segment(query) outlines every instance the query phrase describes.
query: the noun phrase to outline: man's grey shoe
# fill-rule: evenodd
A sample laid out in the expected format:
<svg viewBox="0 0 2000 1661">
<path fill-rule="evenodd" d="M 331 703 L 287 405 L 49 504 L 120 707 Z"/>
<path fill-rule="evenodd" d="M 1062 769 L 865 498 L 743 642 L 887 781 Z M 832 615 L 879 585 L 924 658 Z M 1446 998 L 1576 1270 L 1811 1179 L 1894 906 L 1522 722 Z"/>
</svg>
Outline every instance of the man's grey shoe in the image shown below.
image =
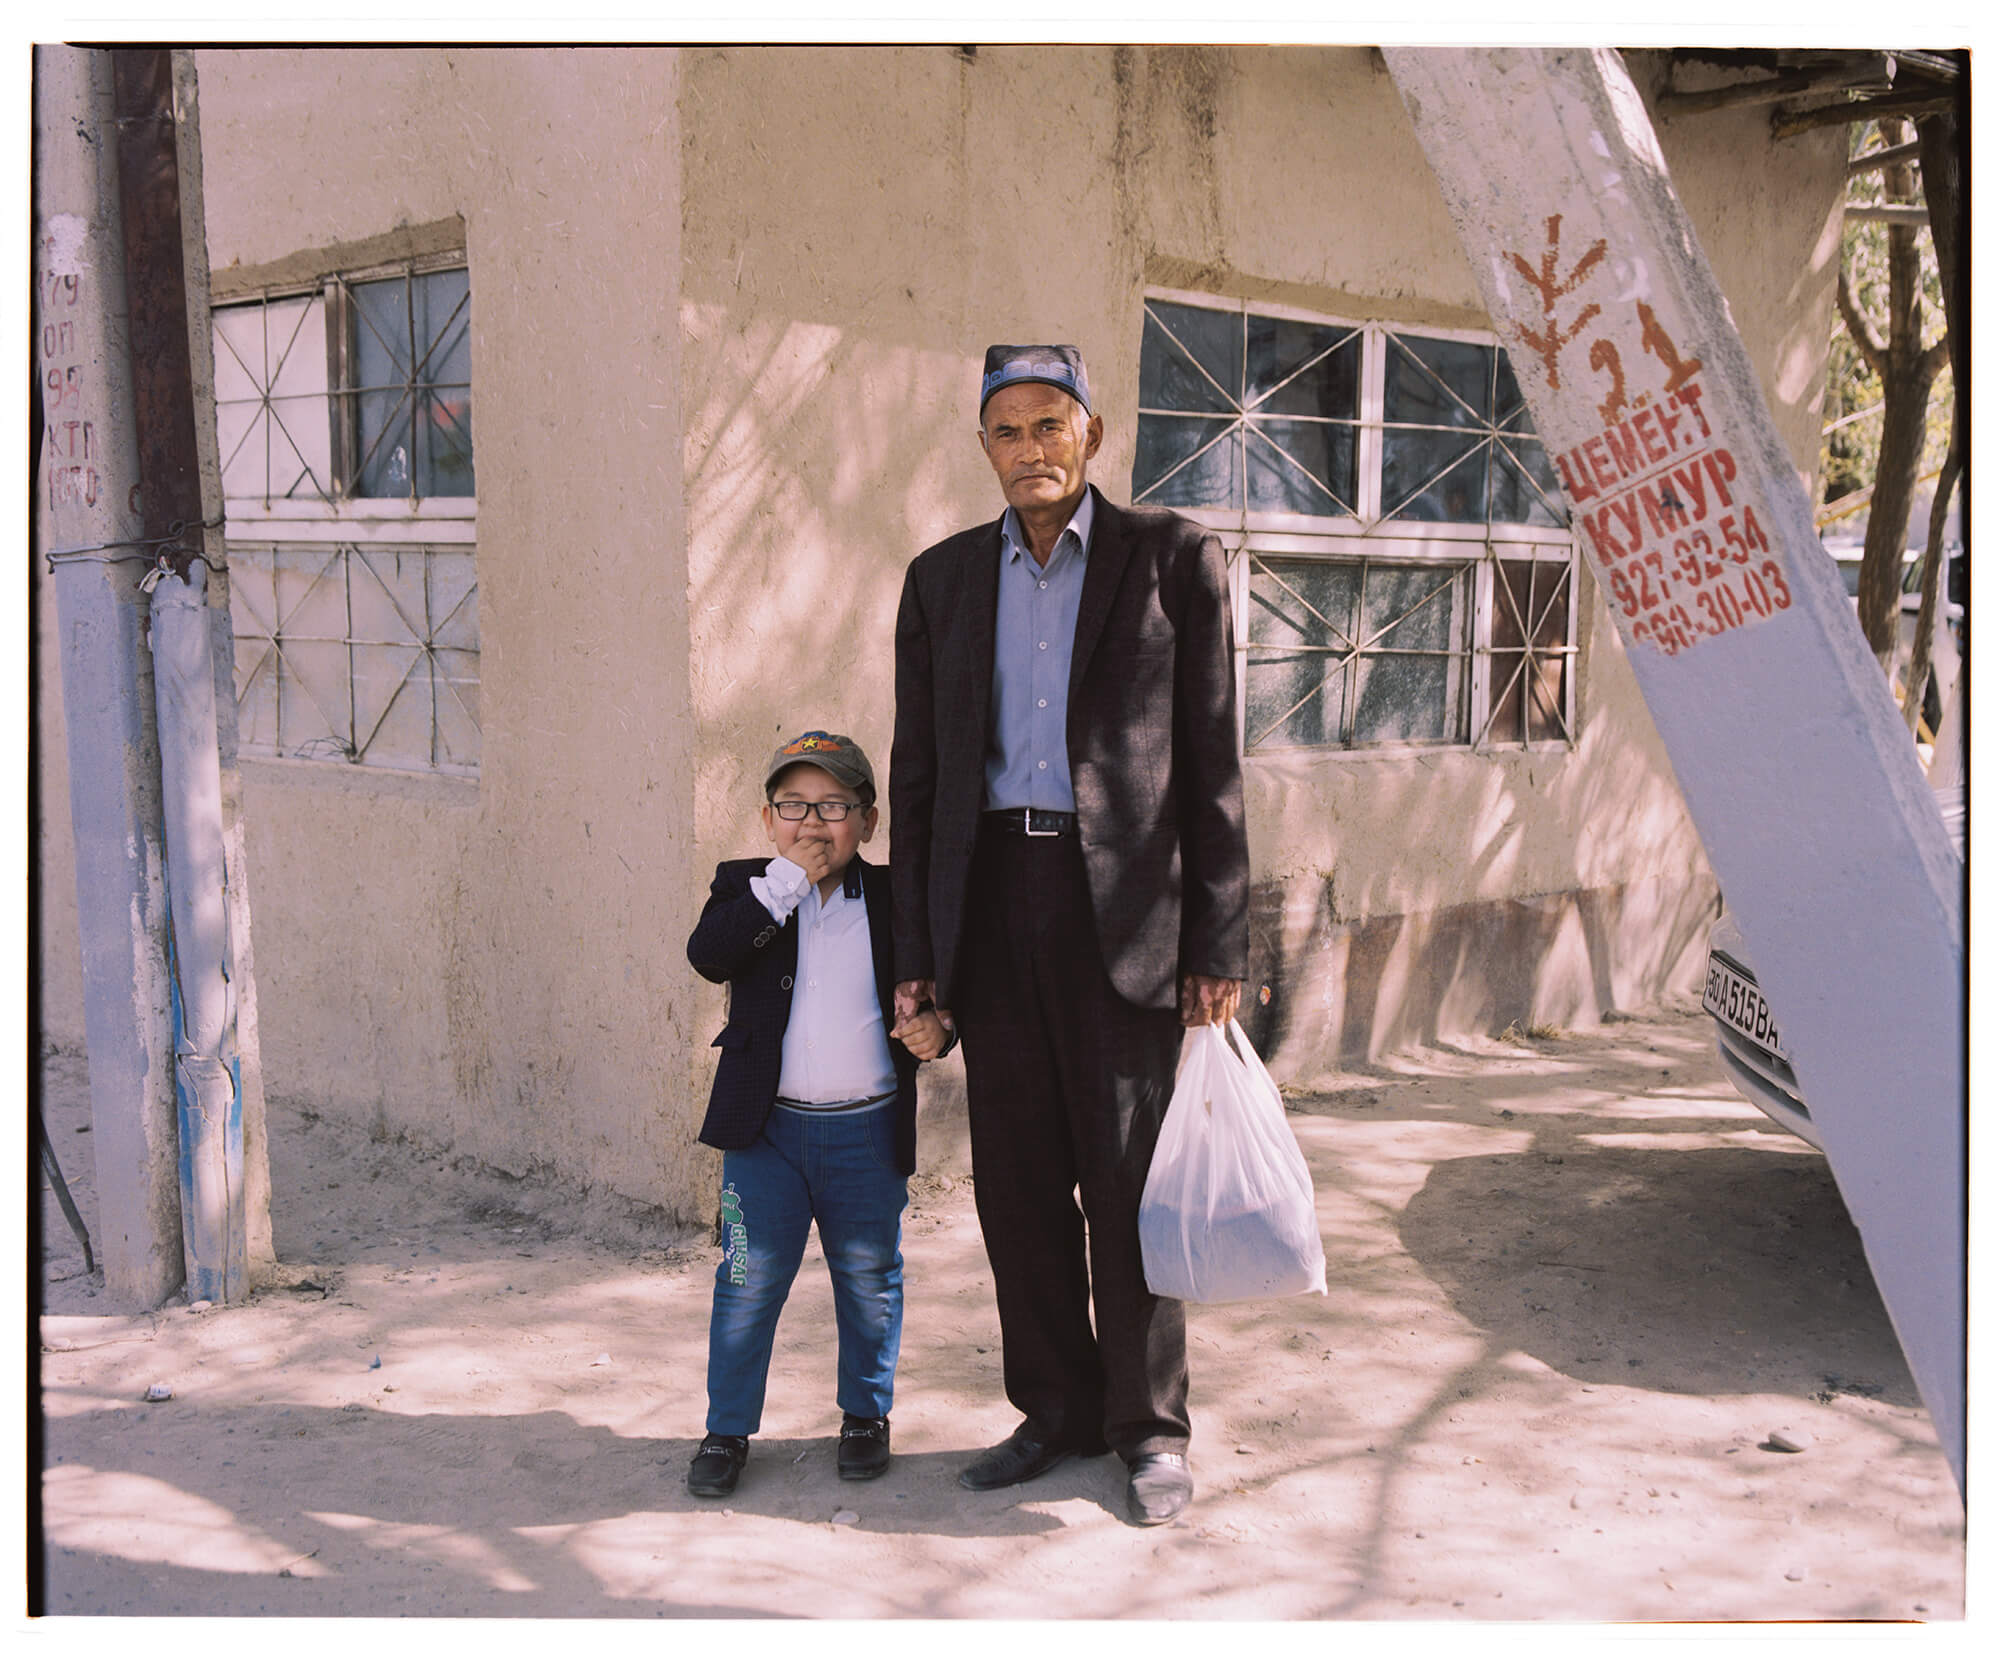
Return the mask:
<svg viewBox="0 0 2000 1661">
<path fill-rule="evenodd" d="M 989 1491 L 1022 1483 L 1046 1473 L 1073 1455 L 1089 1457 L 1105 1451 L 1101 1444 L 1089 1446 L 1042 1436 L 1029 1421 L 1024 1421 L 1006 1441 L 991 1448 L 960 1473 L 959 1485 L 973 1491 Z"/>
<path fill-rule="evenodd" d="M 690 1493 L 700 1497 L 725 1497 L 733 1492 L 747 1460 L 749 1437 L 709 1434 L 704 1438 L 688 1472 L 686 1484 Z"/>
<path fill-rule="evenodd" d="M 844 1480 L 866 1480 L 878 1477 L 888 1468 L 891 1459 L 890 1440 L 890 1422 L 888 1418 L 864 1418 L 844 1412 L 837 1455 L 838 1476 Z"/>
<path fill-rule="evenodd" d="M 1163 1452 L 1138 1455 L 1130 1461 L 1127 1497 L 1128 1517 L 1137 1526 L 1156 1526 L 1170 1522 L 1182 1512 L 1192 1498 L 1193 1486 L 1185 1456 L 1178 1453 Z"/>
</svg>

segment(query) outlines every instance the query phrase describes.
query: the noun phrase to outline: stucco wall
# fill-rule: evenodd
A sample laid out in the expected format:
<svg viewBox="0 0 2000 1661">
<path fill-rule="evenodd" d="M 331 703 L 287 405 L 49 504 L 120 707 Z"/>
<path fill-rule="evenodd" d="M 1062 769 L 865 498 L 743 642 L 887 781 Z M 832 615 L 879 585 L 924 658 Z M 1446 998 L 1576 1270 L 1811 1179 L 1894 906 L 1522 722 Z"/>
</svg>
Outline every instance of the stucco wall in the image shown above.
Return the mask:
<svg viewBox="0 0 2000 1661">
<path fill-rule="evenodd" d="M 235 267 L 463 216 L 470 273 L 479 539 L 482 765 L 477 783 L 306 763 L 244 764 L 268 1086 L 518 1172 L 538 1167 L 651 1203 L 678 1203 L 692 1191 L 688 1078 L 690 976 L 680 951 L 690 879 L 687 783 L 692 771 L 677 375 L 680 161 L 675 51 L 204 52 L 199 58 L 212 261 L 219 286 Z"/>
<path fill-rule="evenodd" d="M 979 355 L 988 340 L 1070 339 L 1084 349 L 1107 434 L 1092 476 L 1118 498 L 1130 491 L 1142 293 L 1151 284 L 1270 299 L 1345 316 L 1448 327 L 1485 326 L 1470 272 L 1386 70 L 1367 49 L 740 50 L 691 53 L 686 80 L 688 444 L 695 705 L 705 735 L 697 805 L 701 858 L 753 849 L 754 758 L 778 730 L 823 720 L 885 747 L 893 718 L 890 635 L 903 567 L 917 549 L 1002 505 L 973 435 Z M 1253 972 L 1284 1006 L 1259 1017 L 1294 1077 L 1357 1050 L 1520 1019 L 1578 1023 L 1689 982 L 1714 884 L 1600 598 L 1583 579 L 1578 744 L 1566 753 L 1251 756 L 1244 765 L 1257 903 Z M 1802 473 L 1817 457 L 1817 402 L 1838 227 L 1841 145 L 1825 134 L 1771 146 L 1755 111 L 1669 126 L 1662 139 Z M 1406 964 L 1378 936 L 1395 920 Z"/>
<path fill-rule="evenodd" d="M 304 763 L 244 763 L 267 1087 L 517 1171 L 535 1167 L 700 1216 L 712 1157 L 692 1144 L 721 997 L 685 970 L 681 947 L 714 860 L 757 850 L 758 770 L 776 738 L 812 722 L 844 727 L 889 762 L 892 624 L 904 566 L 917 549 L 1001 506 L 973 434 L 979 354 L 991 339 L 1073 339 L 1087 354 L 1108 433 L 1093 475 L 1120 500 L 1130 491 L 1142 292 L 1151 284 L 1276 300 L 1345 316 L 1454 328 L 1483 325 L 1471 277 L 1387 75 L 1367 49 L 914 48 L 202 52 L 199 61 L 213 266 L 256 265 L 462 216 L 470 261 L 478 475 L 483 764 L 477 784 Z M 1587 578 L 1580 601 L 1580 735 L 1572 752 L 1379 758 L 1254 756 L 1245 764 L 1255 879 L 1259 1034 L 1295 1078 L 1337 1057 L 1519 1017 L 1579 1022 L 1687 980 L 1713 886 L 1608 619 Z M 1665 124 L 1663 146 L 1802 471 L 1811 467 L 1841 189 L 1837 134 L 1769 145 L 1755 111 Z M 58 707 L 44 674 L 44 1013 L 55 1036 L 78 1003 Z"/>
</svg>

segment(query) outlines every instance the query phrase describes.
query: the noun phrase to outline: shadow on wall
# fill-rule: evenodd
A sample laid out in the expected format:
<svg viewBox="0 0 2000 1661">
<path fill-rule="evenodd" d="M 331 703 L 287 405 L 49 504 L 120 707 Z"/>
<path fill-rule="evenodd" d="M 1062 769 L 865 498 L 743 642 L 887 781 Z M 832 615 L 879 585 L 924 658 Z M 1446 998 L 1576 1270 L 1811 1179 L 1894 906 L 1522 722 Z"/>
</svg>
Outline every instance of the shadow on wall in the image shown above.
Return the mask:
<svg viewBox="0 0 2000 1661">
<path fill-rule="evenodd" d="M 912 414 L 962 404 L 964 366 L 853 329 L 760 319 L 732 330 L 706 404 L 689 411 L 688 492 L 692 533 L 689 588 L 696 710 L 703 729 L 698 831 L 727 849 L 749 845 L 762 765 L 777 737 L 813 723 L 848 731 L 868 749 L 885 787 L 893 716 L 893 626 L 906 564 L 927 542 L 998 504 L 975 494 L 965 456 L 981 466 L 972 434 Z M 832 410 L 866 407 L 880 416 L 832 430 Z M 867 855 L 880 861 L 886 853 L 880 833 Z M 968 488 L 946 488 L 955 470 Z"/>
<path fill-rule="evenodd" d="M 1379 768 L 1368 780 L 1368 831 L 1350 839 L 1338 822 L 1327 839 L 1347 857 L 1380 861 L 1376 873 L 1307 868 L 1253 882 L 1247 1029 L 1278 1075 L 1308 1081 L 1314 1069 L 1364 1062 L 1398 1048 L 1534 1025 L 1585 1027 L 1696 986 L 1719 897 L 1664 763 L 1625 730 L 1643 711 L 1590 721 L 1569 753 L 1483 758 L 1488 774 L 1477 789 L 1428 769 Z M 1535 879 L 1529 840 L 1540 839 L 1547 872 L 1610 867 L 1639 875 L 1549 892 L 1516 891 Z M 1340 896 L 1358 893 L 1368 913 L 1342 916 Z M 1545 857 L 1551 836 L 1563 845 L 1559 862 Z M 1399 842 L 1382 842 L 1389 826 L 1404 827 Z"/>
<path fill-rule="evenodd" d="M 1129 302 L 1136 343 L 1139 271 L 1177 233 L 1149 218 L 1176 193 L 1162 178 L 1112 159 L 1088 189 L 1130 220 L 1126 254 L 1052 250 L 1038 276 L 996 230 L 1013 177 L 997 183 L 967 162 L 995 98 L 1040 60 L 1026 53 L 968 59 L 926 50 L 870 60 L 866 83 L 842 54 L 757 56 L 766 91 L 750 103 L 748 59 L 710 54 L 690 66 L 690 201 L 682 311 L 693 699 L 701 734 L 693 803 L 698 862 L 759 851 L 757 771 L 779 735 L 821 723 L 855 734 L 885 772 L 893 720 L 893 626 L 906 563 L 938 536 L 997 514 L 1002 503 L 971 432 L 978 351 L 993 332 L 1078 338 L 1093 355 L 1110 430 L 1093 474 L 1118 499 L 1129 481 L 1132 360 L 1096 344 L 1123 333 L 1105 319 Z M 1341 883 L 1298 867 L 1341 845 L 1345 828 L 1291 805 L 1273 838 L 1288 875 L 1267 878 L 1254 902 L 1252 977 L 1273 999 L 1250 1012 L 1261 1046 L 1289 1051 L 1281 1072 L 1520 1021 L 1589 1025 L 1610 1008 L 1640 1008 L 1695 973 L 1690 955 L 1714 899 L 1658 751 L 1622 711 L 1569 755 L 1482 757 L 1483 770 L 1366 764 L 1370 828 L 1342 852 L 1395 872 Z M 1129 138 L 1132 156 L 1165 142 L 1207 153 L 1215 134 L 1148 99 Z M 1088 146 L 1115 108 L 1083 101 L 1063 116 L 1065 134 Z M 891 192 L 867 139 L 906 144 L 908 176 Z M 812 87 L 855 106 L 835 124 L 801 112 Z M 1295 60 L 1255 53 L 1232 56 L 1241 73 L 1269 77 Z M 888 858 L 896 827 L 886 819 L 867 856 Z M 1348 766 L 1329 756 L 1306 797 Z M 1592 629 L 1608 638 L 1598 600 L 1590 597 Z M 1688 867 L 1683 893 L 1658 873 Z M 1611 847 L 1611 860 L 1571 850 Z M 763 201 L 763 216 L 730 204 Z"/>
<path fill-rule="evenodd" d="M 1342 883 L 1369 896 L 1394 894 L 1400 907 L 1341 918 L 1330 873 L 1309 871 L 1261 880 L 1253 894 L 1251 984 L 1272 994 L 1249 1012 L 1252 1035 L 1283 1077 L 1447 1036 L 1497 1032 L 1512 1022 L 1583 1026 L 1693 984 L 1716 889 L 1695 858 L 1679 800 L 1653 746 L 1633 743 L 1629 713 L 1604 714 L 1568 753 L 1492 756 L 1475 783 L 1462 768 L 1369 767 L 1369 858 L 1396 862 L 1394 879 Z M 758 851 L 756 773 L 775 738 L 810 722 L 835 725 L 860 737 L 885 775 L 893 717 L 893 628 L 904 568 L 928 535 L 997 506 L 970 436 L 910 414 L 962 404 L 959 362 L 831 326 L 773 320 L 750 323 L 711 347 L 727 359 L 690 421 L 691 591 L 696 707 L 705 735 L 696 807 L 708 857 Z M 1618 869 L 1650 873 L 1692 864 L 1686 873 L 1552 892 L 1510 893 L 1532 867 L 1523 844 L 1553 836 L 1580 850 L 1554 863 L 1575 870 L 1589 848 L 1617 850 Z M 859 423 L 848 445 L 831 442 L 826 406 L 858 390 L 885 418 Z M 1280 842 L 1341 843 L 1293 809 L 1277 832 Z M 1383 825 L 1412 828 L 1395 848 L 1379 847 Z M 894 824 L 867 851 L 886 859 Z"/>
<path fill-rule="evenodd" d="M 1511 1024 L 1579 1027 L 1693 986 L 1715 907 L 1715 886 L 1706 877 L 1685 887 L 1657 880 L 1560 894 L 1476 901 L 1425 911 L 1341 922 L 1333 913 L 1328 885 L 1307 888 L 1302 896 L 1284 879 L 1256 883 L 1252 891 L 1250 993 L 1244 1027 L 1276 1075 L 1304 1082 L 1317 1070 L 1368 1062 L 1389 1051 L 1459 1037 L 1497 1034 Z"/>
</svg>

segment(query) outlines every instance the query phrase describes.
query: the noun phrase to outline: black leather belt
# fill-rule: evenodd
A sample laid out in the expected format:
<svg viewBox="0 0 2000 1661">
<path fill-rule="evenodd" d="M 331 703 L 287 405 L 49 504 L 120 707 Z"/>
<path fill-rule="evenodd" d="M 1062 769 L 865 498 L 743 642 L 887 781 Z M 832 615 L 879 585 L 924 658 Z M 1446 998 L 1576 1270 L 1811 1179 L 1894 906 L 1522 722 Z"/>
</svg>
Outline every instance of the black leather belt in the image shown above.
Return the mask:
<svg viewBox="0 0 2000 1661">
<path fill-rule="evenodd" d="M 994 829 L 1035 837 L 1054 837 L 1076 834 L 1077 816 L 1071 812 L 1025 808 L 988 810 L 981 813 L 981 825 Z"/>
</svg>

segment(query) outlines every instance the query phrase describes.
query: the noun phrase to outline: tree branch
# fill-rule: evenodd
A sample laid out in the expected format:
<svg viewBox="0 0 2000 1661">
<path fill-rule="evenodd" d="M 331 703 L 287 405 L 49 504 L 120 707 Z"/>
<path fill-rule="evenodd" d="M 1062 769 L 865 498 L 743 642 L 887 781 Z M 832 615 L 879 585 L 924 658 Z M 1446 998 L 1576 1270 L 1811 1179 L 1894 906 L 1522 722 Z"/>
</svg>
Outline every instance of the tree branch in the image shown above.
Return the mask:
<svg viewBox="0 0 2000 1661">
<path fill-rule="evenodd" d="M 1903 713 L 1907 728 L 1915 734 L 1923 705 L 1925 688 L 1930 676 L 1937 617 L 1944 586 L 1943 534 L 1964 458 L 1955 437 L 1947 452 L 1940 482 L 1933 499 L 1920 581 L 1921 598 L 1904 695 Z"/>
<path fill-rule="evenodd" d="M 1839 311 L 1856 348 L 1878 376 L 1883 375 L 1886 344 L 1875 337 L 1867 321 L 1860 312 L 1852 293 L 1848 274 L 1843 264 L 1837 275 L 1836 297 Z"/>
</svg>

